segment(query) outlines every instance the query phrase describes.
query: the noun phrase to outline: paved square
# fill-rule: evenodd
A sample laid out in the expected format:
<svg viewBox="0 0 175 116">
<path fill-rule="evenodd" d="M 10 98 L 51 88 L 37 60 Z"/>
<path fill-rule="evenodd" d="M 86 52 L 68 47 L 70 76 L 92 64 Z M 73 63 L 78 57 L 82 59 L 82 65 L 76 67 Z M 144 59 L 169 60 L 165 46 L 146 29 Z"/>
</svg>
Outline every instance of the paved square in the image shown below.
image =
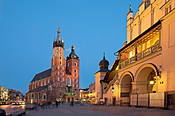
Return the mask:
<svg viewBox="0 0 175 116">
<path fill-rule="evenodd" d="M 72 107 L 68 105 L 63 105 L 65 106 L 60 106 L 57 108 L 56 108 L 40 109 L 26 112 L 26 116 L 61 116 L 152 116 L 175 116 L 175 112 L 174 110 L 170 110 L 154 109 L 142 108 L 128 107 L 110 106 L 109 107 L 105 106 L 79 106 L 77 105 Z"/>
</svg>

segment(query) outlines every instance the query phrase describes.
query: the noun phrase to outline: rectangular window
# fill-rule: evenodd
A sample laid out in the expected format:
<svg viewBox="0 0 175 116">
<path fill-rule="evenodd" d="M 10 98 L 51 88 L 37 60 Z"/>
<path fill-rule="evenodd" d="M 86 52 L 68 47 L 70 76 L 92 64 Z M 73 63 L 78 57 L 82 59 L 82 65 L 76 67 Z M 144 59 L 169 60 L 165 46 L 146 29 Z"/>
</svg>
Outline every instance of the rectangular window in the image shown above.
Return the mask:
<svg viewBox="0 0 175 116">
<path fill-rule="evenodd" d="M 175 27 L 175 20 L 173 21 L 169 24 L 169 47 L 170 47 L 175 45 L 175 31 L 174 33 Z"/>
<path fill-rule="evenodd" d="M 168 13 L 168 8 L 165 8 L 165 15 L 169 14 Z"/>
<path fill-rule="evenodd" d="M 148 40 L 147 43 L 147 48 L 151 47 L 150 40 Z"/>
<path fill-rule="evenodd" d="M 145 43 L 143 43 L 142 46 L 142 51 L 146 50 L 145 49 Z"/>
<path fill-rule="evenodd" d="M 171 4 L 169 7 L 169 12 L 171 12 Z"/>
<path fill-rule="evenodd" d="M 130 58 L 135 56 L 135 50 L 133 48 L 130 52 Z"/>
<path fill-rule="evenodd" d="M 130 59 L 132 56 L 132 51 L 130 51 Z"/>
<path fill-rule="evenodd" d="M 137 53 L 143 52 L 142 51 L 141 45 L 140 44 L 137 48 Z"/>
</svg>

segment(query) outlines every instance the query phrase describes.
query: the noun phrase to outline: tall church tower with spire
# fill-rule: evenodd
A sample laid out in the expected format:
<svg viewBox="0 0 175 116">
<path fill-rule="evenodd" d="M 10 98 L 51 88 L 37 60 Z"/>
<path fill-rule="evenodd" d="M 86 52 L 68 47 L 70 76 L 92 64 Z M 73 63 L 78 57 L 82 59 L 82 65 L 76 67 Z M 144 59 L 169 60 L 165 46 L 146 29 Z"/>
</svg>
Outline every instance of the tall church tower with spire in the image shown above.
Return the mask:
<svg viewBox="0 0 175 116">
<path fill-rule="evenodd" d="M 57 34 L 57 38 L 53 43 L 53 48 L 52 65 L 52 82 L 54 83 L 53 85 L 53 89 L 56 88 L 62 88 L 60 91 L 60 93 L 58 89 L 55 89 L 54 95 L 56 95 L 53 97 L 60 97 L 60 95 L 64 95 L 61 93 L 69 93 L 69 95 L 72 94 L 71 96 L 67 96 L 68 102 L 72 100 L 73 99 L 78 99 L 79 95 L 79 57 L 76 55 L 75 50 L 75 46 L 72 46 L 71 51 L 71 52 L 67 58 L 64 57 L 64 42 L 61 36 L 61 31 L 59 26 L 58 28 Z M 73 98 L 74 97 L 76 98 Z"/>
<path fill-rule="evenodd" d="M 61 36 L 61 31 L 59 26 L 58 28 L 57 35 L 57 39 L 53 41 L 53 53 L 51 63 L 51 68 L 50 68 L 35 75 L 35 76 L 32 80 L 29 86 L 29 92 L 26 94 L 27 98 L 27 103 L 42 103 L 60 101 L 60 100 L 63 101 L 70 102 L 73 100 L 78 100 L 79 98 L 79 58 L 77 54 L 75 52 L 75 46 L 72 46 L 71 51 L 71 52 L 67 58 L 64 55 L 64 42 Z"/>
<path fill-rule="evenodd" d="M 54 78 L 54 80 L 58 80 L 65 81 L 65 78 L 64 78 L 66 71 L 65 72 L 66 66 L 65 62 L 66 63 L 64 55 L 64 42 L 61 38 L 61 31 L 59 26 L 57 33 L 57 38 L 58 39 L 54 40 L 53 45 L 53 49 L 52 64 L 52 75 Z"/>
</svg>

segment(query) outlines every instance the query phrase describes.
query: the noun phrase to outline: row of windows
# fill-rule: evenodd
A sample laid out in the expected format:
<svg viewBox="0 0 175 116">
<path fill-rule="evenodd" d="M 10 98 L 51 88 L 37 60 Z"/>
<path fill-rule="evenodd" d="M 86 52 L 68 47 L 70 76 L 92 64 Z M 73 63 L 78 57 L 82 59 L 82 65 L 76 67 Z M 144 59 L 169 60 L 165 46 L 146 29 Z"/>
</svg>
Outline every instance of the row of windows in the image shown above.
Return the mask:
<svg viewBox="0 0 175 116">
<path fill-rule="evenodd" d="M 133 49 L 132 47 L 129 52 L 129 56 L 130 58 L 134 56 L 135 56 L 136 51 L 138 53 L 140 53 L 148 48 L 149 48 L 155 44 L 156 44 L 156 41 L 157 43 L 160 38 L 160 34 L 158 30 L 156 33 L 155 31 L 153 35 L 153 33 L 150 34 L 151 36 L 144 37 L 142 40 L 144 40 L 144 42 L 142 41 L 141 43 L 137 43 L 134 47 L 133 45 Z"/>
<path fill-rule="evenodd" d="M 70 79 L 72 78 L 68 77 L 67 76 L 66 85 L 73 85 L 78 83 L 78 80 L 76 79 L 72 80 Z"/>
<path fill-rule="evenodd" d="M 38 93 L 40 94 L 30 94 L 29 99 L 41 99 L 46 100 L 47 97 L 46 94 L 42 94 Z"/>
<path fill-rule="evenodd" d="M 37 87 L 48 85 L 46 84 L 50 83 L 50 80 L 48 79 L 44 80 L 42 80 L 31 84 L 31 89 L 32 89 L 39 88 Z M 62 82 L 66 81 L 63 79 L 65 78 L 62 78 L 58 77 L 57 80 L 57 81 Z M 74 83 L 77 83 L 78 82 L 75 78 L 74 81 Z M 75 77 L 77 77 L 76 73 L 74 76 Z"/>
<path fill-rule="evenodd" d="M 172 8 L 170 4 L 169 7 L 168 5 L 165 9 L 165 15 L 167 15 L 170 11 L 171 13 Z"/>
<path fill-rule="evenodd" d="M 34 89 L 38 87 L 47 85 L 50 81 L 51 80 L 48 79 L 44 80 L 32 83 L 31 85 L 31 89 Z"/>
<path fill-rule="evenodd" d="M 64 82 L 64 78 L 57 77 L 59 78 L 57 80 L 61 82 Z"/>
<path fill-rule="evenodd" d="M 74 63 L 73 66 L 76 67 L 78 66 L 77 63 Z M 68 67 L 71 66 L 71 63 L 68 63 L 67 65 Z"/>
</svg>

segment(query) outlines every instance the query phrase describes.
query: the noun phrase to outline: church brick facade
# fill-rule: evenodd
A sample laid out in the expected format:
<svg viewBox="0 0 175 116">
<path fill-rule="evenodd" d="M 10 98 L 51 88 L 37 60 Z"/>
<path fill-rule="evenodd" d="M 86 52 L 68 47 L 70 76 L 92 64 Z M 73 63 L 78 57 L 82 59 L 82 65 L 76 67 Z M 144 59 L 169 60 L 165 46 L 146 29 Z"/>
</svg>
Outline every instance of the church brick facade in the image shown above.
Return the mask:
<svg viewBox="0 0 175 116">
<path fill-rule="evenodd" d="M 78 56 L 76 55 L 74 46 L 72 46 L 71 52 L 68 57 L 65 58 L 64 55 L 64 42 L 62 39 L 60 33 L 61 35 L 60 27 L 57 32 L 57 41 L 56 39 L 53 43 L 53 54 L 51 62 L 51 68 L 40 73 L 36 74 L 32 80 L 29 85 L 29 90 L 26 95 L 26 102 L 29 103 L 42 103 L 58 101 L 65 101 L 69 102 L 72 100 L 79 100 L 79 73 L 80 61 Z"/>
</svg>

